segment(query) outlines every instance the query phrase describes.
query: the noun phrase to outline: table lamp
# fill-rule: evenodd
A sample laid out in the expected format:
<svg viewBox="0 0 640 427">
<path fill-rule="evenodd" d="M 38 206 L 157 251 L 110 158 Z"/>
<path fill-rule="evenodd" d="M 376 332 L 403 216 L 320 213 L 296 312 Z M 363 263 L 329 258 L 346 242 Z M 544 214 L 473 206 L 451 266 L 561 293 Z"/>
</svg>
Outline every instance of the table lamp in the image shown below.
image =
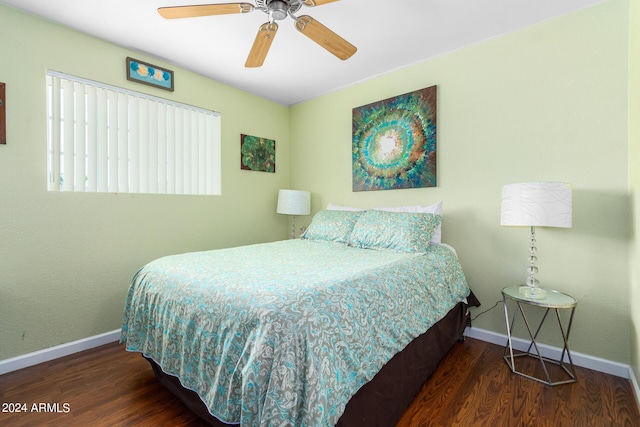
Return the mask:
<svg viewBox="0 0 640 427">
<path fill-rule="evenodd" d="M 571 184 L 559 182 L 532 182 L 504 185 L 502 191 L 501 218 L 501 226 L 529 226 L 531 230 L 528 273 L 526 280 L 526 286 L 521 287 L 520 293 L 529 299 L 545 299 L 547 292 L 540 285 L 539 280 L 535 277 L 538 270 L 537 266 L 535 226 L 572 228 L 572 188 Z"/>
<path fill-rule="evenodd" d="M 310 215 L 310 192 L 306 191 L 282 189 L 279 190 L 277 206 L 277 213 L 290 215 L 292 224 L 290 239 L 295 238 L 295 215 Z"/>
</svg>

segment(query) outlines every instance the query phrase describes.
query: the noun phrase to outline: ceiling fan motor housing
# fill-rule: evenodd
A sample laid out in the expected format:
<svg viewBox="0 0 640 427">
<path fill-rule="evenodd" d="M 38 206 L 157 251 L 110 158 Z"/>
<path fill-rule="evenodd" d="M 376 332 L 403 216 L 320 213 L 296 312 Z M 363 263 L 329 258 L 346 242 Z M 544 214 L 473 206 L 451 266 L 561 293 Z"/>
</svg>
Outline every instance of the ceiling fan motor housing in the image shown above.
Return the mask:
<svg viewBox="0 0 640 427">
<path fill-rule="evenodd" d="M 270 16 L 271 20 L 282 20 L 286 18 L 289 13 L 294 14 L 301 8 L 302 4 L 300 0 L 256 0 L 256 5 L 258 9 L 262 10 Z"/>
</svg>

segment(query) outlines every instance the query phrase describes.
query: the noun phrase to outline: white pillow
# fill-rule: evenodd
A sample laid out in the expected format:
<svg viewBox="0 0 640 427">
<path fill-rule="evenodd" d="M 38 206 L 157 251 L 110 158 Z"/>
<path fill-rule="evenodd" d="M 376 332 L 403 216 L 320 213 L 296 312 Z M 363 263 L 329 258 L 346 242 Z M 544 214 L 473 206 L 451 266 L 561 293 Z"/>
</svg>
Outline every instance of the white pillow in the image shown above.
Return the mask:
<svg viewBox="0 0 640 427">
<path fill-rule="evenodd" d="M 431 213 L 433 214 L 442 215 L 442 201 L 441 201 L 429 206 L 419 206 L 417 205 L 413 206 L 391 207 L 377 207 L 373 210 L 378 210 L 392 212 L 398 212 L 421 213 Z M 431 243 L 441 244 L 441 224 L 436 227 L 433 237 L 431 239 Z"/>
<path fill-rule="evenodd" d="M 352 207 L 346 206 L 337 205 L 330 203 L 329 202 L 326 209 L 329 210 L 351 211 L 363 211 L 366 209 Z"/>
</svg>

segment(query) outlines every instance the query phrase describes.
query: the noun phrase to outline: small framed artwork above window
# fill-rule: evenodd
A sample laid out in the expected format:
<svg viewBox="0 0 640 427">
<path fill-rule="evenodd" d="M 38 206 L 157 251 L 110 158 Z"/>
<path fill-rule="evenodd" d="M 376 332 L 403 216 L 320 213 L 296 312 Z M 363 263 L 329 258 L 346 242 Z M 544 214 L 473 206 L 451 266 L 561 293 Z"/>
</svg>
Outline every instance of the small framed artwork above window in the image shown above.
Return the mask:
<svg viewBox="0 0 640 427">
<path fill-rule="evenodd" d="M 241 169 L 246 170 L 258 171 L 275 173 L 276 164 L 275 163 L 275 140 L 268 139 L 259 137 L 241 134 Z"/>
<path fill-rule="evenodd" d="M 173 71 L 156 66 L 142 61 L 127 57 L 126 60 L 126 75 L 128 80 L 156 87 L 170 91 L 174 91 L 174 80 Z"/>
</svg>

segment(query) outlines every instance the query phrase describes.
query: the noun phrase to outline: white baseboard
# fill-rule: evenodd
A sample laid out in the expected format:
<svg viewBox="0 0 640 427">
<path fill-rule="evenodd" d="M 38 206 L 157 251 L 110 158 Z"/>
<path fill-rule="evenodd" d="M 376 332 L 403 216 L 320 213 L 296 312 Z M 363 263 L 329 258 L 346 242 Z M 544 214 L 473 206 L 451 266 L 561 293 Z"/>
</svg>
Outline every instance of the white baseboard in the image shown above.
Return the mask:
<svg viewBox="0 0 640 427">
<path fill-rule="evenodd" d="M 639 409 L 640 407 L 640 386 L 636 377 L 633 370 L 631 368 L 630 371 L 630 378 L 632 385 L 632 386 L 638 407 Z"/>
<path fill-rule="evenodd" d="M 121 329 L 116 330 L 68 343 L 30 353 L 12 358 L 0 361 L 0 375 L 21 369 L 41 363 L 69 355 L 96 347 L 116 341 L 120 339 Z"/>
<path fill-rule="evenodd" d="M 571 354 L 574 365 L 617 376 L 635 381 L 637 391 L 637 382 L 630 366 L 620 363 L 577 352 L 571 351 Z M 506 345 L 508 339 L 507 335 L 472 327 L 467 327 L 465 331 L 465 336 L 488 342 L 502 346 Z M 558 360 L 562 353 L 562 349 L 544 344 L 538 344 L 542 356 L 552 358 Z M 530 342 L 526 340 L 512 337 L 512 342 L 513 348 L 522 351 L 526 351 Z"/>
</svg>

